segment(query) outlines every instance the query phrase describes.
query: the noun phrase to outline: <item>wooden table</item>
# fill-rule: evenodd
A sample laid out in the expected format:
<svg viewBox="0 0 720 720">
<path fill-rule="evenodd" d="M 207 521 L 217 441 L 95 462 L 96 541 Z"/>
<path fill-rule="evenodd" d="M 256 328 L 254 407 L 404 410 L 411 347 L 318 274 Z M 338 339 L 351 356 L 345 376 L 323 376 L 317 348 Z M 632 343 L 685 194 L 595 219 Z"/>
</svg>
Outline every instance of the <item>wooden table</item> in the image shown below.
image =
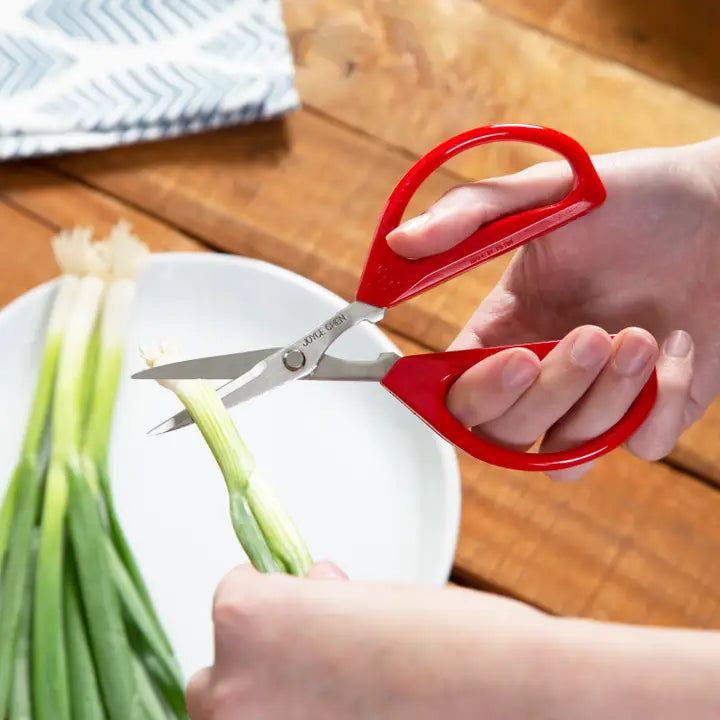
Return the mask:
<svg viewBox="0 0 720 720">
<path fill-rule="evenodd" d="M 658 144 L 682 144 L 720 133 L 720 52 L 717 41 L 720 7 L 716 0 L 635 0 L 362 0 L 288 0 L 285 4 L 304 108 L 286 119 L 176 140 L 0 167 L 0 305 L 55 273 L 47 240 L 55 229 L 87 222 L 103 232 L 119 218 L 127 218 L 155 250 L 222 250 L 261 258 L 299 272 L 349 298 L 353 293 L 375 223 L 388 192 L 413 159 L 444 138 L 470 126 L 506 121 L 544 123 L 570 133 L 594 153 Z M 542 477 L 501 470 L 462 458 L 463 513 L 454 580 L 520 598 L 552 612 L 640 623 L 720 628 L 720 404 L 715 404 L 702 422 L 685 434 L 668 460 L 650 465 L 619 451 L 603 459 L 586 479 L 576 484 L 554 484 Z M 506 264 L 501 259 L 390 313 L 384 328 L 405 351 L 444 348 Z M 457 159 L 427 182 L 419 196 L 418 207 L 460 181 L 516 170 L 543 157 L 530 147 L 513 147 L 510 153 L 482 149 Z"/>
</svg>

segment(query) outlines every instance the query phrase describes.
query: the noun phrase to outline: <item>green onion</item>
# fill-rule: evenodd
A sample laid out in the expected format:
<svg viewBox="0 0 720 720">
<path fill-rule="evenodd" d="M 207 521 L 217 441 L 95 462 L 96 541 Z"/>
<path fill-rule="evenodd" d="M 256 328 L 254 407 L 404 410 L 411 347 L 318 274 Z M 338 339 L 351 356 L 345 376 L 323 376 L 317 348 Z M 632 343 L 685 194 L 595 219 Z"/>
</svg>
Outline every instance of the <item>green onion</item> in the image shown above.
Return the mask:
<svg viewBox="0 0 720 720">
<path fill-rule="evenodd" d="M 158 632 L 153 619 L 140 596 L 115 547 L 108 541 L 107 548 L 110 568 L 130 633 L 130 640 L 135 650 L 146 658 L 154 658 L 150 673 L 157 682 L 168 704 L 180 715 L 184 715 L 185 710 L 183 681 L 178 664 L 167 645 L 163 634 Z"/>
<path fill-rule="evenodd" d="M 156 718 L 166 718 L 168 713 L 157 693 L 145 667 L 137 656 L 133 656 L 133 670 L 137 687 L 138 687 L 142 712 L 142 717 L 148 720 L 152 720 Z"/>
<path fill-rule="evenodd" d="M 0 707 L 6 708 L 11 687 L 14 654 L 21 622 L 22 607 L 26 589 L 32 554 L 33 528 L 39 493 L 39 484 L 34 460 L 28 457 L 23 459 L 21 463 L 15 515 L 13 519 L 7 563 L 0 601 Z"/>
<path fill-rule="evenodd" d="M 124 352 L 124 340 L 136 291 L 136 278 L 148 257 L 147 248 L 131 231 L 126 223 L 117 223 L 101 250 L 114 278 L 108 285 L 98 334 L 99 342 L 96 370 L 91 391 L 91 399 L 82 451 L 84 473 L 94 486 L 99 486 L 111 535 L 116 548 L 150 615 L 157 631 L 162 637 L 166 648 L 170 651 L 170 644 L 165 634 L 115 510 L 108 469 L 108 450 L 114 404 Z"/>
<path fill-rule="evenodd" d="M 21 452 L 21 457 L 0 510 L 0 569 L 2 577 L 0 601 L 0 718 L 6 713 L 10 686 L 10 675 L 16 650 L 18 628 L 21 622 L 22 594 L 26 587 L 28 573 L 32 574 L 31 545 L 40 485 L 39 456 L 45 434 L 61 346 L 79 284 L 78 270 L 82 263 L 75 253 L 67 253 L 67 245 L 61 240 L 58 244 L 58 261 L 63 271 L 52 305 L 45 336 L 45 341 L 38 379 Z M 14 703 L 16 711 L 20 709 L 18 704 Z M 7 564 L 3 563 L 7 552 Z"/>
<path fill-rule="evenodd" d="M 83 379 L 87 353 L 103 295 L 104 283 L 100 275 L 103 271 L 102 262 L 91 242 L 91 233 L 83 230 L 69 234 L 62 234 L 55 239 L 54 248 L 60 263 L 63 252 L 67 253 L 85 274 L 79 281 L 72 303 L 69 320 L 62 336 L 54 388 L 52 411 L 50 463 L 46 485 L 37 563 L 33 617 L 33 704 L 38 720 L 53 719 L 70 720 L 63 615 L 63 590 L 62 586 L 65 540 L 65 523 L 68 495 L 68 466 L 78 467 L 83 409 Z"/>
<path fill-rule="evenodd" d="M 70 464 L 68 473 L 70 484 L 69 523 L 71 540 L 92 651 L 97 665 L 97 673 L 108 716 L 114 720 L 131 720 L 139 715 L 139 702 L 132 666 L 132 655 L 122 619 L 118 596 L 112 580 L 99 509 L 91 488 L 78 469 Z"/>
<path fill-rule="evenodd" d="M 225 480 L 229 501 L 230 516 L 236 535 L 252 564 L 262 572 L 286 572 L 297 575 L 305 575 L 312 565 L 310 553 L 286 510 L 271 487 L 256 469 L 254 458 L 244 443 L 233 421 L 213 387 L 206 380 L 163 380 L 159 383 L 174 392 L 192 417 L 211 451 Z M 152 367 L 173 361 L 171 355 L 163 349 L 143 353 L 147 364 Z"/>
<path fill-rule="evenodd" d="M 33 577 L 31 572 L 27 572 L 23 606 L 22 605 L 19 633 L 16 644 L 13 675 L 13 680 L 9 711 L 9 720 L 32 720 L 31 683 L 31 664 L 30 660 L 31 642 L 31 614 L 33 590 Z M 35 556 L 36 530 L 33 530 L 30 564 L 33 567 Z"/>
<path fill-rule="evenodd" d="M 15 505 L 19 480 L 20 466 L 18 463 L 13 473 L 0 509 L 0 590 L 2 587 L 2 582 L 4 561 L 10 535 L 12 520 L 15 510 Z"/>
<path fill-rule="evenodd" d="M 65 626 L 67 641 L 67 647 L 70 703 L 73 720 L 102 720 L 106 717 L 104 711 L 87 633 L 83 612 L 78 594 L 78 580 L 74 563 L 68 563 L 65 575 L 64 597 L 65 609 Z"/>
<path fill-rule="evenodd" d="M 110 271 L 112 278 L 107 287 L 99 330 L 99 345 L 96 368 L 91 393 L 92 398 L 83 443 L 83 451 L 97 463 L 106 464 L 114 404 L 124 352 L 124 340 L 136 291 L 136 278 L 148 258 L 147 248 L 130 230 L 126 224 L 120 222 L 111 232 L 106 242 L 99 247 L 99 251 Z"/>
<path fill-rule="evenodd" d="M 75 257 L 68 257 L 66 251 L 60 267 L 64 269 L 58 285 L 47 326 L 45 342 L 38 378 L 21 452 L 21 458 L 29 458 L 38 463 L 42 443 L 46 428 L 58 358 L 64 332 L 70 313 L 79 280 L 76 274 L 78 264 Z M 0 576 L 7 548 L 20 478 L 21 459 L 14 472 L 0 510 Z M 0 717 L 3 710 L 0 703 Z"/>
<path fill-rule="evenodd" d="M 123 357 L 123 343 L 136 290 L 136 277 L 148 255 L 147 248 L 120 222 L 104 242 L 93 242 L 91 230 L 81 228 L 61 233 L 51 241 L 61 273 L 48 324 L 38 380 L 20 457 L 0 507 L 0 720 L 150 720 L 187 717 L 182 674 L 115 511 L 107 462 L 113 412 Z"/>
</svg>

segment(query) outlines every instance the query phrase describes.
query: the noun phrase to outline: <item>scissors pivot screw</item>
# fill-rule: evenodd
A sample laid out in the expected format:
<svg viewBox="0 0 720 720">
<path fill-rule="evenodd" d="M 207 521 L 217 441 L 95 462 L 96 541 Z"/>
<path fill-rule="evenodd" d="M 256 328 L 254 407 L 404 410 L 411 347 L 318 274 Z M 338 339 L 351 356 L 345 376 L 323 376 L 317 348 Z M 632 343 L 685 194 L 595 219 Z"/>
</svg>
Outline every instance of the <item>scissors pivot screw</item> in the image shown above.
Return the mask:
<svg viewBox="0 0 720 720">
<path fill-rule="evenodd" d="M 283 362 L 286 368 L 291 371 L 298 371 L 305 365 L 306 359 L 304 354 L 299 349 L 291 349 L 284 354 L 283 358 Z"/>
</svg>

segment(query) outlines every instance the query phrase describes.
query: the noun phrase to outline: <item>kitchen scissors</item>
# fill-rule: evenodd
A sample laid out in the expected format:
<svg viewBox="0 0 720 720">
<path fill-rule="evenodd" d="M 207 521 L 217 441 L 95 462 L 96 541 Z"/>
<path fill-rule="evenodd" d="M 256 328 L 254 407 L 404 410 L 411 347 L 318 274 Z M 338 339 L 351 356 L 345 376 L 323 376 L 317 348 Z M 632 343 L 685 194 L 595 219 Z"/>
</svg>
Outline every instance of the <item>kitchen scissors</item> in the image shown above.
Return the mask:
<svg viewBox="0 0 720 720">
<path fill-rule="evenodd" d="M 295 380 L 350 381 L 377 381 L 452 445 L 478 459 L 502 467 L 532 471 L 557 470 L 588 462 L 618 447 L 636 431 L 652 409 L 657 395 L 657 375 L 655 370 L 623 417 L 607 431 L 571 449 L 546 453 L 524 452 L 498 446 L 463 426 L 446 407 L 446 394 L 454 381 L 477 362 L 510 347 L 525 347 L 542 359 L 560 342 L 552 341 L 405 356 L 385 352 L 372 361 L 349 361 L 328 355 L 327 350 L 344 333 L 361 322 L 380 322 L 388 309 L 580 217 L 604 203 L 606 192 L 588 154 L 575 140 L 553 129 L 526 124 L 500 124 L 471 129 L 444 141 L 416 162 L 393 189 L 380 218 L 354 301 L 289 345 L 165 364 L 134 374 L 135 379 L 173 379 L 196 378 L 230 380 L 216 390 L 227 408 Z M 454 247 L 433 256 L 410 260 L 395 254 L 387 244 L 386 235 L 400 224 L 408 203 L 423 181 L 453 156 L 479 145 L 502 141 L 519 141 L 543 146 L 563 156 L 571 166 L 575 182 L 566 196 L 557 202 L 506 216 L 484 225 Z M 155 435 L 194 423 L 188 412 L 184 410 L 150 431 Z"/>
</svg>

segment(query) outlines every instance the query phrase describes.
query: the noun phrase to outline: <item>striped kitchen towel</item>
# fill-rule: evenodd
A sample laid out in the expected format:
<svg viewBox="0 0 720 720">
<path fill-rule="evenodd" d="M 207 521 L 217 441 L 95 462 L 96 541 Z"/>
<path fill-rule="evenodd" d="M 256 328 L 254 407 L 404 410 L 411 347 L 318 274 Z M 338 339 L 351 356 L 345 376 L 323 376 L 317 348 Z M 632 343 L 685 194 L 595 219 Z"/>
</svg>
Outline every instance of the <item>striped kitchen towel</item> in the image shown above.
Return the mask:
<svg viewBox="0 0 720 720">
<path fill-rule="evenodd" d="M 0 0 L 0 160 L 109 146 L 179 135 L 216 127 L 274 117 L 299 106 L 291 52 L 279 0 Z"/>
</svg>

